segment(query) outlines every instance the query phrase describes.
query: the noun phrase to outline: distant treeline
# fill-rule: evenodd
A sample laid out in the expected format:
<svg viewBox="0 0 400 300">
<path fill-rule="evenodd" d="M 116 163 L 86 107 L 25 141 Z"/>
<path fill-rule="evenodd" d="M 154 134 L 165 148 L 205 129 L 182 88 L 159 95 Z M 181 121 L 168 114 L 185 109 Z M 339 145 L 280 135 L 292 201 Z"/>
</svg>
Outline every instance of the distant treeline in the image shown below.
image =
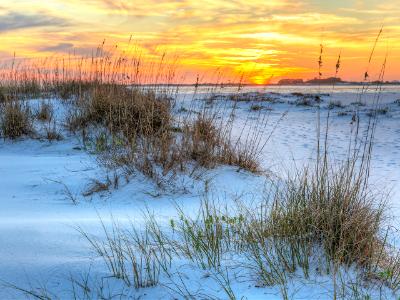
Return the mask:
<svg viewBox="0 0 400 300">
<path fill-rule="evenodd" d="M 328 78 L 316 78 L 309 80 L 304 81 L 303 79 L 282 79 L 278 81 L 277 85 L 310 85 L 323 84 L 327 85 L 332 84 L 353 84 L 355 85 L 360 84 L 364 84 L 364 82 L 344 81 L 341 80 L 341 78 L 335 77 L 330 77 Z M 400 81 L 372 81 L 371 84 L 400 84 Z"/>
</svg>

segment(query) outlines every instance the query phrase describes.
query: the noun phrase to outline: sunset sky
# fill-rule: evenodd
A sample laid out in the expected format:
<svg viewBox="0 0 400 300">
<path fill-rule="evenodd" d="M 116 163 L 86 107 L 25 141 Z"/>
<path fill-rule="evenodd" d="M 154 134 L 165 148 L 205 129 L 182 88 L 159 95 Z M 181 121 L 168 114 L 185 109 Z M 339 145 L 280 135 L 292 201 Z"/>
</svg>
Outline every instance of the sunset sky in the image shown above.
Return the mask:
<svg viewBox="0 0 400 300">
<path fill-rule="evenodd" d="M 175 1 L 153 0 L 146 1 L 110 0 L 0 0 L 0 54 L 3 58 L 12 57 L 15 51 L 17 57 L 28 57 L 66 55 L 73 52 L 86 56 L 105 39 L 108 45 L 118 44 L 121 49 L 125 48 L 131 36 L 147 55 L 152 56 L 165 52 L 178 55 L 181 70 L 188 74 L 187 81 L 200 74 L 210 74 L 220 69 L 228 79 L 235 81 L 242 72 L 246 72 L 246 82 L 260 84 L 277 81 L 281 78 L 301 78 L 308 79 L 317 76 L 319 50 L 320 44 L 324 45 L 322 76 L 334 76 L 337 56 L 341 52 L 342 61 L 339 76 L 347 80 L 362 80 L 367 66 L 370 53 L 379 30 L 383 25 L 383 31 L 376 48 L 369 71 L 372 79 L 376 78 L 387 52 L 388 58 L 385 80 L 400 79 L 400 0 L 389 1 L 369 0 L 362 1 L 340 0 L 331 1 L 303 0 L 296 1 L 284 0 L 233 0 L 229 1 L 213 0 L 179 0 Z"/>
</svg>

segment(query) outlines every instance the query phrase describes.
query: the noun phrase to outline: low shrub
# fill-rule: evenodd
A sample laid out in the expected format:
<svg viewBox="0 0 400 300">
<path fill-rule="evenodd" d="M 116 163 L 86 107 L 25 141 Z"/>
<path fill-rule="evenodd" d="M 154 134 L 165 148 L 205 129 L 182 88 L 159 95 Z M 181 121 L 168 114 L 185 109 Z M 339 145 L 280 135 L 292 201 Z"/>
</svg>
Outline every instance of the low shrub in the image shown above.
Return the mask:
<svg viewBox="0 0 400 300">
<path fill-rule="evenodd" d="M 1 108 L 0 117 L 0 125 L 2 136 L 5 138 L 15 139 L 19 137 L 33 133 L 32 117 L 32 113 L 30 107 L 24 103 L 19 101 L 9 101 L 4 104 Z"/>
<path fill-rule="evenodd" d="M 328 105 L 328 109 L 340 108 L 344 108 L 344 106 L 341 101 L 330 101 Z"/>
<path fill-rule="evenodd" d="M 99 155 L 99 161 L 107 167 L 129 169 L 136 169 L 154 180 L 160 186 L 172 179 L 177 172 L 183 172 L 195 167 L 213 168 L 221 164 L 233 165 L 252 172 L 259 172 L 259 166 L 255 156 L 257 152 L 251 148 L 259 143 L 247 141 L 242 144 L 231 139 L 225 124 L 217 120 L 214 114 L 205 111 L 195 114 L 190 111 L 186 112 L 187 116 L 180 118 L 173 114 L 171 98 L 162 93 L 158 94 L 152 90 L 126 87 L 127 86 L 103 84 L 105 85 L 94 85 L 83 94 L 74 98 L 67 114 L 66 127 L 73 132 L 81 132 L 85 145 Z M 101 147 L 99 148 L 98 132 L 102 134 Z"/>
<path fill-rule="evenodd" d="M 262 109 L 263 107 L 259 105 L 253 104 L 252 106 L 251 104 L 250 110 L 253 111 L 258 111 Z"/>
<path fill-rule="evenodd" d="M 374 117 L 378 115 L 384 115 L 388 114 L 389 110 L 389 108 L 387 107 L 382 107 L 378 108 L 372 109 L 367 112 L 367 116 L 370 117 Z"/>
<path fill-rule="evenodd" d="M 171 117 L 169 103 L 167 100 L 160 99 L 155 93 L 150 90 L 146 91 L 139 90 L 134 88 L 130 89 L 124 86 L 118 85 L 99 85 L 92 88 L 75 102 L 76 108 L 73 113 L 67 121 L 69 127 L 74 130 L 81 129 L 91 124 L 103 124 L 113 133 L 122 132 L 128 137 L 132 137 L 138 134 L 145 134 L 143 135 L 155 134 L 160 131 L 169 126 Z"/>
<path fill-rule="evenodd" d="M 36 113 L 36 118 L 40 121 L 48 121 L 48 122 L 52 121 L 54 113 L 53 106 L 52 107 L 51 103 L 45 102 L 41 102 Z"/>
<path fill-rule="evenodd" d="M 63 137 L 59 130 L 55 121 L 48 121 L 44 128 L 45 132 L 45 138 L 49 141 L 59 141 L 63 139 Z"/>
<path fill-rule="evenodd" d="M 302 97 L 302 98 L 295 101 L 295 104 L 298 106 L 310 106 L 308 107 L 314 106 L 315 102 L 312 98 L 306 97 Z"/>
</svg>

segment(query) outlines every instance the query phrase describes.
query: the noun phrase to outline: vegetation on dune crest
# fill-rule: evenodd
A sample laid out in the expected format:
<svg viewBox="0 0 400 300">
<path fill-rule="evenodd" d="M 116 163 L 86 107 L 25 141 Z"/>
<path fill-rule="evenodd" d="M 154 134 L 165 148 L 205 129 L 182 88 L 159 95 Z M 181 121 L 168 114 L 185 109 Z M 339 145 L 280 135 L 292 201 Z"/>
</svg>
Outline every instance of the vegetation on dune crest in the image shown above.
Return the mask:
<svg viewBox="0 0 400 300">
<path fill-rule="evenodd" d="M 266 187 L 256 204 L 240 199 L 225 199 L 228 203 L 221 204 L 211 200 L 208 185 L 196 216 L 177 206 L 176 218 L 169 219 L 169 224 L 160 224 L 152 214 L 147 213 L 145 226 L 140 229 L 133 225 L 124 227 L 115 222 L 108 226 L 101 221 L 104 237 L 93 236 L 79 227 L 79 231 L 103 264 L 103 270 L 107 270 L 101 280 L 90 281 L 91 273 L 83 281 L 72 277 L 72 298 L 110 298 L 134 295 L 137 290 L 161 285 L 185 299 L 214 299 L 209 291 L 191 291 L 190 279 L 185 278 L 179 270 L 188 267 L 203 275 L 202 280 L 211 280 L 218 285 L 225 298 L 238 299 L 232 286 L 240 281 L 228 269 L 238 270 L 251 286 L 268 287 L 279 291 L 282 298 L 289 299 L 291 286 L 299 278 L 312 285 L 319 276 L 330 279 L 332 288 L 326 293 L 334 299 L 367 297 L 375 291 L 384 289 L 398 294 L 400 286 L 400 256 L 388 239 L 386 196 L 374 191 L 369 183 L 372 149 L 378 114 L 387 114 L 387 110 L 377 108 L 370 114 L 365 131 L 361 137 L 358 111 L 354 113 L 352 125 L 354 134 L 350 141 L 348 156 L 341 163 L 333 162 L 328 152 L 330 109 L 343 107 L 340 102 L 329 102 L 325 136 L 321 139 L 319 105 L 322 100 L 319 96 L 294 93 L 297 98 L 296 105 L 317 107 L 318 113 L 318 127 L 317 152 L 313 163 L 303 168 L 294 169 L 285 177 L 268 177 Z M 0 95 L 2 137 L 16 138 L 33 132 L 33 114 L 25 102 L 15 100 L 34 95 L 56 96 L 61 98 L 68 112 L 64 124 L 66 129 L 80 137 L 86 150 L 96 154 L 99 162 L 115 172 L 114 178 L 107 177 L 105 181 L 92 179 L 83 195 L 90 196 L 119 186 L 118 170 L 127 177 L 137 171 L 154 180 L 159 187 L 167 188 L 179 173 L 193 175 L 196 170 L 213 168 L 219 165 L 230 165 L 255 173 L 260 171 L 258 157 L 268 138 L 264 130 L 269 122 L 261 105 L 252 104 L 249 115 L 255 120 L 248 130 L 242 129 L 237 137 L 232 134 L 236 106 L 239 101 L 247 101 L 249 95 L 230 95 L 225 102 L 233 100 L 233 109 L 222 107 L 229 116 L 221 116 L 216 98 L 212 95 L 195 110 L 194 100 L 185 108 L 176 110 L 173 85 L 174 64 L 154 63 L 144 69 L 137 57 L 116 57 L 107 54 L 86 59 L 66 70 L 58 64 L 48 66 L 50 71 L 44 77 L 28 68 L 23 70 L 13 69 L 5 79 Z M 47 139 L 52 140 L 60 138 L 52 106 L 42 101 L 35 116 L 37 120 L 46 124 Z M 41 299 L 52 299 L 46 291 L 41 293 L 12 286 L 31 296 Z M 106 295 L 108 287 L 116 283 L 121 290 L 115 295 Z M 271 102 L 276 100 L 255 95 L 253 100 Z M 323 49 L 321 45 L 318 66 L 321 75 Z M 77 204 L 76 198 L 66 189 L 73 203 Z M 340 63 L 340 55 L 336 67 L 336 76 Z"/>
<path fill-rule="evenodd" d="M 177 270 L 188 264 L 200 272 L 208 273 L 229 299 L 238 299 L 232 288 L 232 274 L 226 273 L 226 268 L 231 265 L 245 273 L 252 285 L 278 288 L 283 299 L 289 299 L 289 292 L 300 273 L 306 281 L 313 282 L 317 276 L 326 276 L 332 280 L 332 290 L 326 293 L 337 299 L 357 298 L 383 288 L 389 288 L 396 294 L 400 286 L 400 262 L 397 254 L 390 245 L 385 221 L 387 216 L 386 197 L 381 192 L 371 190 L 369 183 L 370 147 L 372 141 L 370 136 L 360 144 L 358 138 L 354 139 L 355 149 L 343 163 L 333 163 L 328 157 L 327 147 L 318 157 L 315 164 L 296 171 L 287 177 L 269 181 L 262 201 L 256 204 L 236 199 L 226 199 L 226 204 L 211 199 L 207 188 L 198 213 L 194 216 L 177 207 L 178 218 L 171 219 L 168 225 L 158 224 L 154 216 L 147 214 L 147 225 L 140 230 L 134 226 L 130 229 L 122 228 L 115 224 L 110 227 L 104 226 L 106 239 L 95 237 L 80 230 L 107 266 L 111 276 L 124 281 L 128 290 L 132 282 L 146 282 L 141 284 L 134 284 L 135 288 L 160 284 L 168 287 L 184 298 L 197 299 L 188 282 L 180 279 Z M 135 272 L 129 271 L 133 261 Z M 134 252 L 140 257 L 131 257 Z M 138 261 L 147 264 L 138 265 Z M 150 252 L 148 246 L 152 244 Z"/>
<path fill-rule="evenodd" d="M 231 119 L 221 123 L 214 108 L 206 108 L 207 102 L 197 110 L 188 110 L 183 114 L 176 114 L 175 109 L 176 87 L 172 85 L 175 77 L 176 61 L 166 61 L 165 55 L 158 61 L 142 61 L 138 52 L 129 56 L 125 53 L 105 51 L 102 45 L 92 57 L 65 60 L 49 59 L 44 62 L 45 73 L 37 69 L 36 65 L 30 61 L 17 63 L 13 61 L 10 69 L 5 68 L 0 71 L 2 100 L 8 108 L 13 102 L 16 107 L 19 101 L 37 96 L 45 99 L 54 96 L 62 99 L 67 111 L 64 123 L 66 129 L 80 136 L 85 148 L 97 154 L 101 163 L 108 168 L 123 170 L 126 177 L 137 170 L 155 181 L 159 187 L 164 187 L 181 172 L 193 174 L 202 168 L 213 168 L 222 164 L 232 165 L 253 172 L 260 172 L 256 145 L 264 146 L 261 134 L 252 134 L 244 138 L 243 142 L 232 136 Z M 46 100 L 42 100 L 35 114 L 37 120 L 42 123 L 45 138 L 49 140 L 60 140 L 62 136 L 58 127 L 61 120 L 55 120 L 53 108 Z M 15 123 L 7 127 L 16 127 L 18 137 L 28 134 L 26 118 L 20 114 L 20 130 Z M 267 126 L 266 120 L 261 114 L 259 131 Z M 11 137 L 9 132 L 4 132 L 3 137 Z M 31 121 L 30 128 L 36 127 Z"/>
<path fill-rule="evenodd" d="M 123 255 L 117 257 L 103 254 L 111 252 L 127 253 L 130 246 L 143 250 L 147 244 L 153 245 L 152 251 L 144 253 L 141 261 L 151 258 L 155 264 L 150 269 L 159 275 L 152 285 L 162 284 L 184 298 L 195 299 L 201 292 L 193 293 L 176 270 L 187 264 L 198 270 L 203 270 L 214 280 L 229 299 L 238 299 L 231 286 L 233 273 L 225 272 L 227 268 L 233 266 L 246 274 L 246 278 L 256 286 L 277 287 L 283 299 L 288 299 L 291 285 L 301 273 L 306 281 L 314 282 L 315 278 L 322 275 L 332 279 L 332 288 L 328 293 L 333 299 L 362 298 L 371 298 L 375 291 L 390 290 L 396 294 L 400 287 L 400 262 L 398 252 L 389 241 L 389 230 L 386 226 L 387 208 L 385 195 L 372 189 L 369 182 L 372 147 L 379 108 L 369 115 L 365 136 L 360 137 L 360 127 L 358 111 L 353 118 L 354 136 L 350 142 L 348 156 L 343 162 L 334 163 L 329 156 L 328 145 L 330 112 L 328 112 L 325 140 L 321 138 L 319 118 L 317 153 L 314 164 L 305 168 L 293 170 L 286 178 L 270 179 L 264 199 L 255 206 L 237 199 L 224 206 L 208 199 L 208 192 L 201 204 L 199 214 L 194 217 L 178 207 L 179 219 L 171 219 L 169 226 L 158 224 L 153 215 L 148 215 L 146 228 L 141 231 L 137 229 L 127 230 L 104 227 L 107 239 L 101 239 L 82 233 L 109 267 L 110 275 L 116 278 L 121 276 L 114 266 L 130 265 L 132 259 Z M 220 131 L 215 131 L 208 119 L 202 116 L 196 119 L 194 126 L 186 129 L 197 144 L 190 156 L 202 164 L 213 162 L 207 156 L 212 149 L 220 149 Z M 142 278 L 150 268 L 137 268 L 142 276 L 123 268 L 123 277 Z M 314 105 L 320 100 L 304 97 L 296 103 L 302 105 Z M 342 107 L 342 103 L 330 102 L 328 108 Z M 322 66 L 322 45 L 319 61 L 319 74 Z M 142 231 L 142 240 L 128 237 L 136 236 Z M 130 241 L 122 246 L 119 240 Z M 339 56 L 336 73 L 340 64 Z M 319 147 L 324 143 L 323 151 Z M 110 232 L 119 232 L 111 236 Z M 97 249 L 109 249 L 104 252 Z M 164 284 L 162 279 L 170 281 Z"/>
<path fill-rule="evenodd" d="M 118 85 L 99 85 L 88 89 L 83 95 L 75 98 L 69 111 L 66 122 L 67 128 L 73 132 L 81 134 L 83 142 L 87 145 L 95 145 L 94 149 L 103 165 L 113 168 L 121 168 L 130 172 L 137 170 L 156 181 L 159 186 L 164 185 L 163 181 L 170 176 L 174 177 L 177 172 L 192 172 L 193 163 L 199 167 L 212 168 L 222 164 L 232 165 L 253 172 L 258 172 L 259 168 L 254 145 L 258 141 L 254 140 L 252 148 L 243 146 L 238 140 L 231 137 L 227 123 L 222 123 L 212 113 L 205 111 L 200 113 L 186 112 L 184 116 L 177 117 L 174 112 L 174 104 L 172 99 L 163 93 L 159 94 L 151 90 L 135 87 L 129 87 Z M 261 139 L 261 136 L 254 136 L 255 139 Z M 262 125 L 266 127 L 265 120 Z"/>
<path fill-rule="evenodd" d="M 197 299 L 203 295 L 214 297 L 207 289 L 194 291 L 188 280 L 182 279 L 179 274 L 179 269 L 189 266 L 199 274 L 207 274 L 208 282 L 214 281 L 224 293 L 223 299 L 240 299 L 233 291 L 233 272 L 225 272 L 229 267 L 246 276 L 249 284 L 279 290 L 282 298 L 289 299 L 289 292 L 300 273 L 305 283 L 315 281 L 318 276 L 331 279 L 332 289 L 325 293 L 336 299 L 346 299 L 361 296 L 372 297 L 374 291 L 387 288 L 397 293 L 400 286 L 400 261 L 389 242 L 385 219 L 387 215 L 386 197 L 379 192 L 372 191 L 368 184 L 369 174 L 368 169 L 369 153 L 363 152 L 342 163 L 332 163 L 324 153 L 317 164 L 298 170 L 288 177 L 269 181 L 262 201 L 254 203 L 238 199 L 212 200 L 212 194 L 207 187 L 197 215 L 190 214 L 178 206 L 177 211 L 178 217 L 170 219 L 169 224 L 160 224 L 152 214 L 146 213 L 146 225 L 140 229 L 135 226 L 122 227 L 115 222 L 109 226 L 102 224 L 106 236 L 102 238 L 91 235 L 79 228 L 80 233 L 85 237 L 97 255 L 102 258 L 110 277 L 120 281 L 126 292 L 145 287 L 161 285 L 169 288 L 176 294 L 188 299 Z"/>
</svg>

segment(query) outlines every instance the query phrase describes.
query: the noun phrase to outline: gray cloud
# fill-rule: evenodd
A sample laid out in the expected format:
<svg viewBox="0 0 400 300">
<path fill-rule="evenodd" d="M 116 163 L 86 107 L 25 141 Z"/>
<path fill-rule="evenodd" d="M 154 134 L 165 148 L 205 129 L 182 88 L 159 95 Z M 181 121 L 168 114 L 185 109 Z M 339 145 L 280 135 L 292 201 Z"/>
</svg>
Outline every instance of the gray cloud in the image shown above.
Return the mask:
<svg viewBox="0 0 400 300">
<path fill-rule="evenodd" d="M 39 49 L 39 51 L 54 52 L 67 52 L 73 50 L 74 45 L 71 43 L 60 43 L 54 46 L 43 47 Z"/>
<path fill-rule="evenodd" d="M 64 26 L 68 25 L 68 21 L 65 19 L 49 15 L 43 13 L 29 14 L 23 14 L 14 12 L 10 12 L 6 14 L 0 15 L 0 32 L 10 31 L 18 29 L 35 27 L 56 26 Z"/>
<path fill-rule="evenodd" d="M 37 51 L 44 52 L 66 53 L 67 53 L 80 56 L 89 56 L 96 55 L 96 47 L 75 47 L 74 44 L 66 42 L 62 42 L 52 46 L 48 46 L 37 48 Z M 102 55 L 111 55 L 112 53 L 106 50 L 102 50 Z"/>
</svg>

